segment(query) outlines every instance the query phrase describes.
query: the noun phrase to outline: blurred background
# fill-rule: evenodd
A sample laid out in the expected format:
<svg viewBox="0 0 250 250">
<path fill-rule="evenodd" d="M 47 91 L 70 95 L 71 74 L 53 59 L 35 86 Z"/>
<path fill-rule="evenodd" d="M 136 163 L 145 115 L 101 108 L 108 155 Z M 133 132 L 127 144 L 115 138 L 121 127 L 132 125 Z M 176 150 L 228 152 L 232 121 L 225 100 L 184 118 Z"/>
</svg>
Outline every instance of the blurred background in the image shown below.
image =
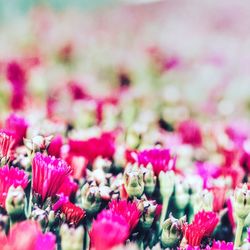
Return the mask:
<svg viewBox="0 0 250 250">
<path fill-rule="evenodd" d="M 20 61 L 28 71 L 27 89 L 30 96 L 35 97 L 28 101 L 30 107 L 34 105 L 40 105 L 54 95 L 64 104 L 62 109 L 71 105 L 67 98 L 67 88 L 63 88 L 71 81 L 77 81 L 89 92 L 99 98 L 104 96 L 113 95 L 113 90 L 119 87 L 123 82 L 131 84 L 134 95 L 148 99 L 152 105 L 156 103 L 161 105 L 165 103 L 176 106 L 184 106 L 183 110 L 177 112 L 179 117 L 194 115 L 203 116 L 207 119 L 214 119 L 218 116 L 225 118 L 245 117 L 249 114 L 250 98 L 250 1 L 183 0 L 150 1 L 142 0 L 76 0 L 72 1 L 60 0 L 43 1 L 29 0 L 0 0 L 0 63 L 1 83 L 0 87 L 2 114 L 8 109 L 7 104 L 11 92 L 4 75 L 4 70 L 6 63 L 12 60 Z M 167 113 L 166 116 L 174 116 Z"/>
</svg>

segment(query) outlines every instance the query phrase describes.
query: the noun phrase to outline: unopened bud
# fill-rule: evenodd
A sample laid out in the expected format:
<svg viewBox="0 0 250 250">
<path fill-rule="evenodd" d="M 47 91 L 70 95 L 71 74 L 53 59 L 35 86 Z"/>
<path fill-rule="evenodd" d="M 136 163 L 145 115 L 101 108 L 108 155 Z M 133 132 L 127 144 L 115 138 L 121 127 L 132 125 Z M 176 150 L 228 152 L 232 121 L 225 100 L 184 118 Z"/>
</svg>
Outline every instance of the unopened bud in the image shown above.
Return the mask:
<svg viewBox="0 0 250 250">
<path fill-rule="evenodd" d="M 127 193 L 130 197 L 136 197 L 138 198 L 143 194 L 144 188 L 143 174 L 141 169 L 139 168 L 137 164 L 133 164 L 135 165 L 128 165 L 125 170 L 124 175 L 124 186 Z"/>
<path fill-rule="evenodd" d="M 11 186 L 8 191 L 7 198 L 6 196 L 5 206 L 8 213 L 12 221 L 12 222 L 16 222 L 22 220 L 26 218 L 26 214 L 25 212 L 27 204 L 25 193 L 21 186 L 19 186 L 16 188 L 13 186 Z"/>
<path fill-rule="evenodd" d="M 63 224 L 60 229 L 61 241 L 61 246 L 62 250 L 82 250 L 83 248 L 84 230 L 82 226 L 80 226 L 76 228 L 69 228 L 67 224 Z"/>
<path fill-rule="evenodd" d="M 184 222 L 185 224 L 186 218 L 184 217 L 180 218 L 179 220 L 174 218 L 171 214 L 170 217 L 166 220 L 163 223 L 162 227 L 161 242 L 163 247 L 165 248 L 176 249 L 179 244 L 182 238 L 182 229 Z"/>
</svg>

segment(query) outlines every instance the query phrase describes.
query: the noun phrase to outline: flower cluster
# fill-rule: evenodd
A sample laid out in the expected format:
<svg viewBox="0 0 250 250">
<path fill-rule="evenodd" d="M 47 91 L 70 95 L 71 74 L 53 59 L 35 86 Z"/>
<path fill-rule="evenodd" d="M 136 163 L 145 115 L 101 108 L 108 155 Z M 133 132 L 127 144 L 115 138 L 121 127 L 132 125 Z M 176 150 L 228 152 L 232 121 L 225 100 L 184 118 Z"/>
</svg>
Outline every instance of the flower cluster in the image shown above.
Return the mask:
<svg viewBox="0 0 250 250">
<path fill-rule="evenodd" d="M 246 31 L 250 26 L 244 23 L 242 3 L 230 8 L 229 3 L 225 4 L 228 13 L 223 15 L 224 4 L 219 5 L 218 15 L 210 10 L 217 0 L 201 9 L 198 3 L 192 9 L 183 2 L 179 8 L 178 1 L 172 1 L 170 9 L 167 1 L 126 1 L 136 3 L 136 7 L 127 3 L 114 13 L 107 8 L 108 15 L 104 17 L 98 12 L 83 16 L 74 8 L 56 13 L 48 8 L 50 0 L 45 4 L 33 7 L 18 25 L 18 29 L 25 26 L 19 33 L 12 25 L 17 19 L 16 14 L 10 26 L 1 23 L 0 32 L 6 37 L 0 43 L 0 250 L 121 250 L 132 249 L 219 250 L 250 249 L 250 133 L 249 110 L 249 49 L 245 46 L 244 56 L 237 56 L 243 44 L 249 44 Z M 195 23 L 178 18 L 184 11 L 195 17 Z M 180 34 L 192 34 L 185 39 L 185 46 L 175 40 Z M 8 3 L 0 15 L 7 13 Z M 202 31 L 202 39 L 198 39 L 198 31 Z M 158 28 L 162 28 L 161 34 L 154 33 Z M 166 8 L 174 13 L 167 16 Z M 201 24 L 200 30 L 192 28 Z M 229 35 L 236 31 L 234 39 Z M 222 41 L 224 36 L 230 45 Z M 193 37 L 192 45 L 187 41 Z M 113 23 L 120 25 L 118 30 Z M 239 40 L 239 46 L 233 45 Z M 239 57 L 243 63 L 235 60 Z"/>
</svg>

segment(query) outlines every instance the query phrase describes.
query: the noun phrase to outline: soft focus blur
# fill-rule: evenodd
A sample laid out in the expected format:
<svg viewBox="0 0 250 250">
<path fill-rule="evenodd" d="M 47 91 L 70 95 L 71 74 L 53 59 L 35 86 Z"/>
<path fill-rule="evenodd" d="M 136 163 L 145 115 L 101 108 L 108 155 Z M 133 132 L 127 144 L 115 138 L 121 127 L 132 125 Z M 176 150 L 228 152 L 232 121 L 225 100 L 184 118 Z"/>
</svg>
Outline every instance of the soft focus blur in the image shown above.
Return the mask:
<svg viewBox="0 0 250 250">
<path fill-rule="evenodd" d="M 151 100 L 152 105 L 158 98 L 171 103 L 185 103 L 184 108 L 178 114 L 182 116 L 196 115 L 211 118 L 218 116 L 234 119 L 249 113 L 250 103 L 250 1 L 225 0 L 221 1 L 213 0 L 165 1 L 127 0 L 58 1 L 36 1 L 32 0 L 14 1 L 6 1 L 2 0 L 0 6 L 0 114 L 5 116 L 10 90 L 3 73 L 5 62 L 12 60 L 20 60 L 29 67 L 28 93 L 35 98 L 29 103 L 28 108 L 32 108 L 46 101 L 48 96 L 55 95 L 63 102 L 63 113 L 70 105 L 66 97 L 67 91 L 65 84 L 72 80 L 80 81 L 88 91 L 96 96 L 104 96 L 112 94 L 113 89 L 118 86 L 117 76 L 122 72 L 130 76 L 135 95 L 140 95 Z"/>
</svg>

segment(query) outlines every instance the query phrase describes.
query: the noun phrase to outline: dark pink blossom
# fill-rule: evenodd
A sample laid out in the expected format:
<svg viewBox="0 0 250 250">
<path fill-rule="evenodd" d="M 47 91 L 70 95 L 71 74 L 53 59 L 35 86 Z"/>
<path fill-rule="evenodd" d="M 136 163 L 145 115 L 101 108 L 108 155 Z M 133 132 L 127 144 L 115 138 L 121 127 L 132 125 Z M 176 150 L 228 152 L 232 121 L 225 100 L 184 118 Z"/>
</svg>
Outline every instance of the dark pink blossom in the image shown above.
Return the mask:
<svg viewBox="0 0 250 250">
<path fill-rule="evenodd" d="M 214 230 L 219 220 L 216 214 L 217 213 L 211 212 L 201 211 L 196 214 L 195 214 L 193 222 L 190 224 L 184 224 L 183 231 L 184 236 L 187 241 L 188 244 L 193 247 L 198 246 L 200 246 L 202 239 L 207 236 L 210 236 Z"/>
<path fill-rule="evenodd" d="M 72 152 L 78 155 L 84 156 L 89 162 L 93 162 L 98 156 L 102 156 L 103 158 L 107 158 L 109 159 L 113 157 L 115 150 L 115 146 L 114 135 L 111 133 L 102 133 L 100 137 L 94 137 L 87 140 L 74 140 L 70 139 L 69 142 L 70 152 Z"/>
<path fill-rule="evenodd" d="M 56 195 L 63 184 L 67 179 L 67 177 L 71 170 L 67 163 L 63 160 L 58 158 L 42 155 L 41 153 L 37 153 L 33 159 L 32 164 L 32 187 L 33 191 L 41 196 L 42 201 L 45 201 L 47 197 L 52 197 Z"/>
<path fill-rule="evenodd" d="M 126 200 L 114 200 L 109 203 L 109 209 L 114 212 L 118 214 L 119 214 L 125 218 L 130 227 L 130 231 L 132 231 L 138 223 L 141 213 L 137 206 L 138 205 L 134 202 L 129 202 Z"/>
<path fill-rule="evenodd" d="M 178 127 L 178 132 L 180 135 L 182 139 L 183 143 L 190 144 L 194 146 L 200 146 L 202 143 L 202 134 L 201 129 L 199 125 L 196 121 L 192 120 L 185 120 L 180 123 Z"/>
<path fill-rule="evenodd" d="M 43 234 L 43 233 L 40 226 L 38 222 L 29 220 L 27 220 L 13 225 L 11 228 L 8 236 L 1 235 L 0 240 L 0 247 L 1 249 L 24 250 L 55 250 L 56 246 L 56 236 L 51 233 L 47 233 Z"/>
<path fill-rule="evenodd" d="M 16 141 L 16 145 L 22 145 L 23 143 L 23 138 L 27 137 L 26 136 L 26 132 L 28 127 L 28 122 L 22 117 L 14 113 L 8 116 L 5 122 L 5 128 L 9 130 L 9 131 L 13 133 Z"/>
<path fill-rule="evenodd" d="M 28 183 L 28 175 L 22 170 L 17 169 L 19 168 L 10 167 L 6 165 L 5 167 L 0 168 L 0 206 L 5 207 L 5 202 L 9 188 L 13 185 L 15 188 L 19 186 L 20 186 L 24 189 L 27 187 Z"/>
<path fill-rule="evenodd" d="M 60 135 L 56 135 L 51 141 L 47 150 L 49 155 L 54 156 L 58 158 L 61 156 L 61 148 L 63 144 L 63 137 Z"/>
<path fill-rule="evenodd" d="M 91 247 L 96 250 L 109 250 L 114 247 L 118 245 L 123 244 L 128 237 L 129 235 L 129 225 L 124 217 L 110 210 L 103 210 L 102 212 L 98 214 L 97 219 L 93 221 L 92 227 L 89 234 L 90 236 L 91 243 Z"/>
<path fill-rule="evenodd" d="M 169 170 L 173 170 L 175 169 L 176 157 L 172 157 L 172 156 L 169 149 L 164 149 L 154 148 L 152 149 L 140 151 L 137 154 L 137 161 L 139 165 L 142 165 L 146 167 L 148 164 L 152 164 L 153 169 L 156 175 L 158 176 L 161 171 L 165 172 Z"/>
</svg>

